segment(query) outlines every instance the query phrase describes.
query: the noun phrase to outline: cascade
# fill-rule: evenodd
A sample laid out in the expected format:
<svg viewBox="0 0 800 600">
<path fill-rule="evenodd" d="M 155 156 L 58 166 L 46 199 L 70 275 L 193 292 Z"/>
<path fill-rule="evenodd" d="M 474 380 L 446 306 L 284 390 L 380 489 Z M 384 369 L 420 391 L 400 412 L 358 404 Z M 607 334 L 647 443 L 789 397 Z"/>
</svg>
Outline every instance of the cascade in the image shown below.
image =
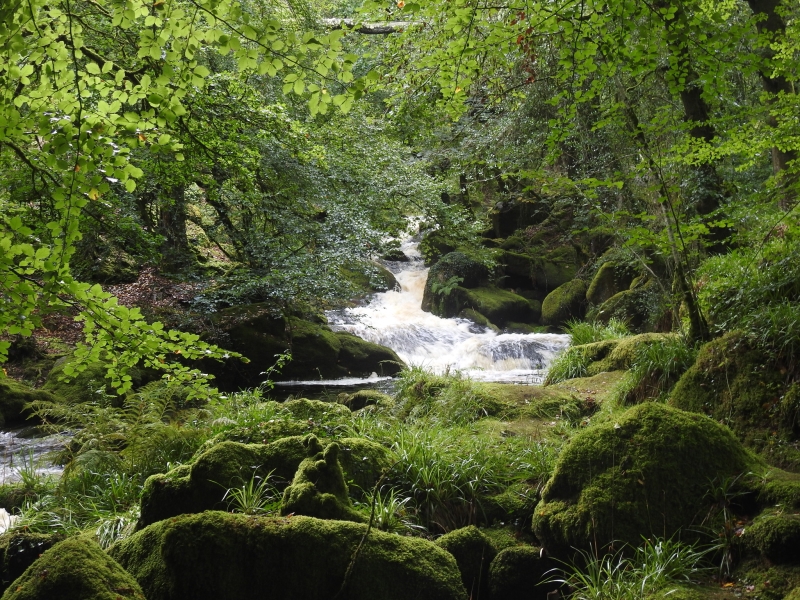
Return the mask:
<svg viewBox="0 0 800 600">
<path fill-rule="evenodd" d="M 560 334 L 533 334 L 499 333 L 464 319 L 444 319 L 421 310 L 422 298 L 428 272 L 420 255 L 417 239 L 409 239 L 402 244 L 402 250 L 410 258 L 410 262 L 387 262 L 386 266 L 394 273 L 401 289 L 376 294 L 366 306 L 328 312 L 327 316 L 332 329 L 347 331 L 369 341 L 381 344 L 394 350 L 408 365 L 419 366 L 439 373 L 457 370 L 477 380 L 513 383 L 541 383 L 546 368 L 555 355 L 569 344 L 569 336 Z"/>
</svg>

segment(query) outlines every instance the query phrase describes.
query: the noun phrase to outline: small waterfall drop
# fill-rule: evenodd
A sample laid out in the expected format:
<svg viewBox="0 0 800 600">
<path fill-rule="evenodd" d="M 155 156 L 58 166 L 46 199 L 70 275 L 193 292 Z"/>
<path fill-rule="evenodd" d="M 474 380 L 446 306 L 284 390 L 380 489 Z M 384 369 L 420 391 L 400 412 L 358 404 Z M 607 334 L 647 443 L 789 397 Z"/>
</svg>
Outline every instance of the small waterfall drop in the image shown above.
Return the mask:
<svg viewBox="0 0 800 600">
<path fill-rule="evenodd" d="M 546 368 L 555 355 L 569 344 L 569 335 L 498 333 L 464 319 L 443 319 L 420 309 L 428 271 L 424 266 L 416 240 L 408 240 L 402 244 L 402 250 L 410 258 L 410 262 L 388 262 L 387 266 L 395 275 L 401 289 L 376 294 L 367 306 L 331 311 L 326 315 L 333 330 L 346 330 L 364 339 L 392 348 L 408 365 L 420 366 L 438 373 L 459 370 L 477 380 L 513 383 L 541 383 Z"/>
</svg>

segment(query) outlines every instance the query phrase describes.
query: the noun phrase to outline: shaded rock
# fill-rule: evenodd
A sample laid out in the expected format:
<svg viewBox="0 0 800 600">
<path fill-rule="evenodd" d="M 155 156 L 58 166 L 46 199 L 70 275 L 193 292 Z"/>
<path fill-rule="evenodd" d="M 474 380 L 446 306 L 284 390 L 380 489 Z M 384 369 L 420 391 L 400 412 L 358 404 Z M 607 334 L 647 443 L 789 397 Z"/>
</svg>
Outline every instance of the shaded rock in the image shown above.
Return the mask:
<svg viewBox="0 0 800 600">
<path fill-rule="evenodd" d="M 488 328 L 496 332 L 500 331 L 498 327 L 492 323 L 488 318 L 472 308 L 467 308 L 460 311 L 457 316 L 460 318 L 468 320 L 480 327 Z"/>
<path fill-rule="evenodd" d="M 800 432 L 800 385 L 787 383 L 776 358 L 754 347 L 742 332 L 730 332 L 702 346 L 693 365 L 683 375 L 672 390 L 669 402 L 678 408 L 703 413 L 730 426 L 747 445 L 764 453 L 771 463 L 783 466 L 796 467 L 800 465 L 800 453 L 791 449 L 791 444 L 770 443 L 778 439 L 790 442 L 795 440 Z"/>
<path fill-rule="evenodd" d="M 545 583 L 549 576 L 549 571 L 559 566 L 550 559 L 542 555 L 540 548 L 528 546 L 515 546 L 500 551 L 490 565 L 489 581 L 490 595 L 491 600 L 547 600 L 549 592 L 558 589 L 558 583 Z"/>
<path fill-rule="evenodd" d="M 533 517 L 534 532 L 550 552 L 565 555 L 573 548 L 589 550 L 590 543 L 602 548 L 622 542 L 637 546 L 643 536 L 672 537 L 680 532 L 682 540 L 688 542 L 697 537 L 696 528 L 708 508 L 706 495 L 712 480 L 741 475 L 763 464 L 746 451 L 727 428 L 702 416 L 656 403 L 644 403 L 630 409 L 618 417 L 616 423 L 609 422 L 590 427 L 578 433 L 561 452 L 553 475 L 546 485 Z"/>
<path fill-rule="evenodd" d="M 0 593 L 4 592 L 15 580 L 47 550 L 64 539 L 63 535 L 57 534 L 42 534 L 19 530 L 12 530 L 0 535 Z"/>
<path fill-rule="evenodd" d="M 633 279 L 633 275 L 630 269 L 618 266 L 614 261 L 607 261 L 600 266 L 587 290 L 586 299 L 590 304 L 599 305 L 606 301 L 616 294 L 623 291 L 628 290 Z"/>
<path fill-rule="evenodd" d="M 276 355 L 289 351 L 293 359 L 283 367 L 280 373 L 270 374 L 271 379 L 301 379 L 338 378 L 348 376 L 368 376 L 374 372 L 385 375 L 394 375 L 404 367 L 400 358 L 391 349 L 371 343 L 346 333 L 332 331 L 326 324 L 296 317 L 283 318 L 272 315 L 265 304 L 255 304 L 223 310 L 215 318 L 215 325 L 221 333 L 215 341 L 224 347 L 243 354 L 251 361 L 246 363 L 234 358 L 222 362 L 207 360 L 199 362 L 202 369 L 215 375 L 218 387 L 226 392 L 257 386 L 267 378 L 266 373 L 276 361 Z"/>
<path fill-rule="evenodd" d="M 504 278 L 503 282 L 505 286 L 518 289 L 531 290 L 535 299 L 543 300 L 549 292 L 574 279 L 586 259 L 571 244 L 529 254 L 507 251 L 501 256 L 502 271 Z"/>
<path fill-rule="evenodd" d="M 665 296 L 655 280 L 638 278 L 633 281 L 630 289 L 622 291 L 612 296 L 600 305 L 594 314 L 594 318 L 601 323 L 607 323 L 612 317 L 625 322 L 632 331 L 652 331 L 664 313 L 666 304 Z"/>
<path fill-rule="evenodd" d="M 85 537 L 73 537 L 61 542 L 44 552 L 36 561 L 32 563 L 18 579 L 11 584 L 3 597 L 6 600 L 122 600 L 127 599 L 144 600 L 145 596 L 134 578 L 94 542 Z"/>
<path fill-rule="evenodd" d="M 207 512 L 201 515 L 182 516 L 155 524 L 112 546 L 110 552 L 139 582 L 149 600 L 261 600 L 265 598 L 296 598 L 306 600 L 329 600 L 337 596 L 354 553 L 368 527 L 364 524 L 297 516 L 290 518 L 261 518 L 217 512 Z M 465 595 L 455 561 L 452 556 L 432 543 L 418 538 L 403 537 L 372 530 L 360 550 L 342 598 L 350 600 L 463 600 Z"/>
<path fill-rule="evenodd" d="M 271 481 L 281 491 L 292 481 L 302 461 L 307 457 L 308 445 L 313 436 L 292 436 L 267 444 L 245 444 L 234 442 L 222 442 L 200 454 L 192 465 L 183 465 L 164 474 L 153 475 L 146 480 L 142 494 L 139 528 L 177 515 L 227 508 L 223 498 L 228 488 L 240 486 L 254 476 L 266 477 L 271 473 Z M 339 459 L 346 474 L 361 489 L 370 489 L 384 469 L 390 464 L 389 451 L 378 444 L 363 439 L 345 438 L 338 441 L 341 446 Z M 344 406 L 333 404 L 331 406 L 350 414 Z M 323 440 L 321 444 L 331 443 Z"/>
<path fill-rule="evenodd" d="M 450 318 L 460 315 L 469 315 L 469 319 L 482 324 L 488 322 L 489 326 L 503 327 L 509 322 L 535 322 L 538 318 L 538 303 L 527 299 L 512 292 L 492 286 L 467 289 L 458 286 L 446 295 L 442 295 L 431 308 L 430 312 L 444 318 Z M 469 313 L 464 311 L 475 311 Z"/>
<path fill-rule="evenodd" d="M 489 539 L 475 525 L 449 532 L 436 540 L 436 544 L 454 556 L 461 574 L 461 579 L 470 598 L 488 598 L 489 582 L 489 566 L 497 553 Z"/>
<path fill-rule="evenodd" d="M 488 269 L 481 263 L 474 260 L 460 252 L 449 252 L 430 268 L 423 293 L 422 310 L 442 316 L 442 311 L 449 312 L 443 305 L 448 304 L 447 299 L 453 289 L 459 287 L 468 289 L 477 287 L 488 283 L 489 275 Z M 459 310 L 455 310 L 450 316 L 455 316 Z"/>
<path fill-rule="evenodd" d="M 290 515 L 294 514 L 311 516 L 323 519 L 333 519 L 363 522 L 367 519 L 360 513 L 353 509 L 349 496 L 349 492 L 341 466 L 338 461 L 339 445 L 334 442 L 324 448 L 316 437 L 310 436 L 305 440 L 307 456 L 300 464 L 291 484 L 285 489 L 280 511 L 282 515 Z"/>
<path fill-rule="evenodd" d="M 568 319 L 579 319 L 584 316 L 586 304 L 586 283 L 581 280 L 573 280 L 562 285 L 551 292 L 542 302 L 541 315 L 541 321 L 543 325 L 558 326 L 563 325 Z"/>
<path fill-rule="evenodd" d="M 759 516 L 745 528 L 741 536 L 741 542 L 747 550 L 754 551 L 776 564 L 789 563 L 795 563 L 800 560 L 800 516 L 791 513 L 781 514 L 770 512 Z"/>
<path fill-rule="evenodd" d="M 59 401 L 54 395 L 44 390 L 37 390 L 11 379 L 0 376 L 0 427 L 24 422 L 28 417 L 29 412 L 24 409 L 28 403 L 33 401 L 56 402 Z"/>
</svg>

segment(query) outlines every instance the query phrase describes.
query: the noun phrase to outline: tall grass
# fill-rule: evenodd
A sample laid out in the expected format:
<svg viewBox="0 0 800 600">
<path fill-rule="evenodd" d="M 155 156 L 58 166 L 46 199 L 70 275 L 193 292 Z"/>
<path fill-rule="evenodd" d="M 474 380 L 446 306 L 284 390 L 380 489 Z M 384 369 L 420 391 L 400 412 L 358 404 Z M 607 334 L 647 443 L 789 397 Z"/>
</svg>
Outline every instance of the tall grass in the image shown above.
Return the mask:
<svg viewBox="0 0 800 600">
<path fill-rule="evenodd" d="M 693 578 L 707 570 L 704 562 L 708 552 L 674 540 L 644 540 L 643 545 L 636 549 L 632 556 L 627 556 L 624 548 L 613 554 L 599 555 L 584 551 L 580 551 L 574 564 L 564 564 L 559 575 L 554 576 L 553 581 L 567 584 L 573 591 L 570 600 L 638 600 L 658 594 L 666 597 L 675 590 L 675 586 L 691 584 Z"/>
<path fill-rule="evenodd" d="M 679 335 L 669 336 L 650 344 L 643 344 L 638 348 L 631 367 L 618 385 L 614 393 L 618 401 L 625 404 L 635 403 L 647 399 L 661 399 L 665 397 L 684 372 L 694 364 L 697 354 L 697 348 L 689 343 L 687 339 Z"/>
<path fill-rule="evenodd" d="M 630 336 L 631 333 L 627 325 L 623 320 L 616 318 L 612 318 L 605 324 L 597 321 L 591 322 L 582 321 L 575 319 L 568 320 L 565 325 L 565 332 L 571 336 L 571 342 L 572 346 L 577 346 L 610 339 L 617 339 L 623 337 Z"/>
</svg>

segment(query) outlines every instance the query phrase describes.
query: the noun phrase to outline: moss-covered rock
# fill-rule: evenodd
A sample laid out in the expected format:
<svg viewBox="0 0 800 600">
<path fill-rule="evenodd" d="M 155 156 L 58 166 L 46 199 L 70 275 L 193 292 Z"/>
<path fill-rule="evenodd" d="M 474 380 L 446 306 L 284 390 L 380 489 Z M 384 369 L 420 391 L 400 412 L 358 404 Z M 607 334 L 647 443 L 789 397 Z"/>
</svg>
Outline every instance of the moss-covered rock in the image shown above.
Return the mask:
<svg viewBox="0 0 800 600">
<path fill-rule="evenodd" d="M 540 548 L 529 546 L 515 546 L 500 551 L 490 565 L 489 580 L 490 596 L 491 600 L 546 600 L 549 592 L 558 588 L 558 584 L 547 581 L 549 572 L 557 566 L 553 561 L 543 555 Z"/>
<path fill-rule="evenodd" d="M 112 547 L 109 552 L 138 580 L 149 600 L 260 600 L 264 598 L 294 598 L 306 600 L 329 600 L 337 596 L 356 548 L 363 541 L 342 597 L 351 600 L 463 600 L 465 595 L 456 563 L 452 556 L 432 543 L 418 538 L 403 537 L 374 530 L 365 538 L 366 525 L 352 522 L 323 520 L 300 516 L 289 518 L 260 518 L 216 512 L 207 512 L 201 515 L 182 516 L 155 524 Z"/>
<path fill-rule="evenodd" d="M 663 292 L 655 280 L 638 278 L 633 280 L 630 289 L 619 292 L 602 303 L 593 314 L 594 318 L 599 322 L 606 323 L 612 318 L 625 322 L 632 331 L 652 331 L 656 328 L 666 309 L 666 299 Z"/>
<path fill-rule="evenodd" d="M 368 342 L 346 333 L 335 333 L 321 320 L 304 319 L 294 316 L 286 318 L 273 315 L 266 304 L 254 304 L 222 310 L 214 318 L 215 326 L 219 332 L 217 342 L 224 347 L 240 353 L 249 359 L 249 364 L 233 358 L 223 361 L 200 361 L 202 368 L 216 376 L 216 385 L 226 392 L 259 385 L 266 378 L 265 374 L 275 362 L 276 355 L 289 351 L 293 358 L 279 372 L 271 375 L 272 379 L 301 379 L 337 378 L 348 376 L 368 376 L 374 372 L 386 375 L 395 375 L 405 366 L 392 349 Z"/>
<path fill-rule="evenodd" d="M 0 593 L 4 592 L 17 578 L 47 550 L 57 543 L 63 540 L 65 536 L 58 534 L 43 534 L 17 530 L 11 530 L 0 535 Z"/>
<path fill-rule="evenodd" d="M 488 598 L 489 582 L 489 566 L 497 553 L 490 540 L 475 526 L 469 526 L 446 534 L 437 540 L 436 544 L 450 553 L 456 559 L 463 583 L 470 598 Z"/>
<path fill-rule="evenodd" d="M 233 442 L 222 442 L 201 453 L 193 464 L 181 466 L 166 473 L 149 477 L 145 483 L 142 495 L 139 528 L 176 515 L 226 508 L 223 497 L 228 488 L 240 486 L 254 476 L 265 477 L 271 473 L 271 480 L 280 491 L 293 479 L 301 462 L 307 457 L 307 448 L 313 436 L 292 436 L 267 444 L 245 444 Z M 339 439 L 341 447 L 339 458 L 348 479 L 361 489 L 369 489 L 391 462 L 389 451 L 374 442 L 353 438 Z M 348 413 L 345 406 L 331 405 Z M 322 440 L 323 446 L 331 442 Z"/>
<path fill-rule="evenodd" d="M 589 303 L 595 305 L 600 305 L 616 294 L 623 291 L 628 290 L 633 279 L 633 275 L 630 269 L 622 267 L 613 261 L 608 261 L 603 263 L 597 271 L 586 293 L 586 298 Z"/>
<path fill-rule="evenodd" d="M 529 300 L 510 291 L 495 287 L 480 287 L 463 291 L 461 295 L 467 308 L 471 308 L 483 315 L 492 323 L 502 328 L 510 322 L 530 323 L 539 321 L 541 307 L 538 302 Z"/>
<path fill-rule="evenodd" d="M 790 513 L 777 513 L 771 511 L 760 515 L 750 524 L 745 528 L 740 540 L 747 550 L 754 551 L 775 564 L 792 563 L 800 562 L 800 516 Z"/>
<path fill-rule="evenodd" d="M 3 596 L 3 600 L 120 600 L 129 599 L 144 600 L 145 596 L 134 578 L 94 542 L 85 537 L 73 537 L 59 543 L 46 551 L 26 569 L 24 573 L 11 584 Z"/>
<path fill-rule="evenodd" d="M 753 347 L 742 332 L 731 332 L 705 345 L 699 351 L 694 365 L 688 369 L 673 388 L 670 403 L 682 409 L 703 413 L 730 426 L 745 444 L 761 452 L 772 464 L 794 468 L 800 467 L 800 454 L 792 447 L 800 432 L 800 386 L 788 384 L 775 357 Z"/>
<path fill-rule="evenodd" d="M 43 390 L 36 390 L 14 380 L 2 377 L 0 372 L 0 427 L 21 423 L 27 419 L 28 414 L 25 408 L 26 404 L 34 401 L 57 402 L 57 398 L 52 394 Z"/>
<path fill-rule="evenodd" d="M 501 330 L 495 325 L 484 315 L 472 308 L 467 308 L 460 311 L 457 316 L 460 318 L 468 320 L 481 327 L 490 329 L 496 332 Z"/>
<path fill-rule="evenodd" d="M 456 286 L 467 289 L 488 284 L 489 274 L 488 269 L 481 263 L 460 252 L 450 252 L 442 257 L 439 261 L 430 268 L 423 293 L 422 310 L 442 316 L 452 317 L 459 312 L 448 308 L 451 303 L 447 298 Z"/>
<path fill-rule="evenodd" d="M 586 302 L 585 298 L 587 287 L 585 282 L 581 280 L 573 280 L 560 286 L 547 295 L 542 303 L 541 321 L 543 325 L 558 326 L 562 325 L 569 319 L 582 318 L 585 313 Z"/>
<path fill-rule="evenodd" d="M 337 360 L 338 364 L 347 369 L 349 374 L 366 374 L 374 372 L 380 375 L 394 375 L 400 372 L 406 365 L 393 350 L 387 347 L 368 341 L 346 332 L 335 332 L 341 346 Z"/>
<path fill-rule="evenodd" d="M 282 515 L 296 514 L 326 519 L 332 519 L 362 522 L 367 518 L 353 509 L 349 496 L 349 492 L 341 466 L 338 460 L 339 446 L 335 441 L 324 448 L 316 437 L 311 436 L 307 440 L 307 456 L 300 464 L 291 484 L 285 489 L 280 510 Z"/>
<path fill-rule="evenodd" d="M 394 405 L 394 401 L 392 397 L 376 390 L 368 389 L 364 390 L 360 390 L 352 394 L 341 394 L 339 401 L 351 411 L 355 411 L 360 410 L 368 406 L 378 406 L 386 408 Z"/>
<path fill-rule="evenodd" d="M 638 355 L 643 352 L 646 347 L 653 344 L 663 343 L 665 340 L 678 338 L 678 334 L 645 333 L 628 337 L 598 342 L 581 346 L 590 358 L 590 363 L 587 368 L 587 375 L 593 376 L 599 373 L 630 369 Z"/>
<path fill-rule="evenodd" d="M 572 244 L 548 249 L 535 249 L 525 253 L 514 251 L 505 252 L 501 257 L 502 271 L 504 278 L 504 285 L 517 289 L 530 290 L 536 299 L 543 300 L 547 294 L 562 285 L 574 279 L 585 259 Z"/>
<path fill-rule="evenodd" d="M 636 548 L 643 536 L 655 535 L 669 537 L 681 533 L 681 539 L 688 541 L 696 534 L 692 528 L 708 510 L 706 495 L 711 481 L 738 475 L 762 467 L 763 463 L 746 451 L 727 428 L 702 416 L 656 403 L 643 403 L 624 412 L 615 420 L 590 427 L 575 435 L 560 455 L 553 475 L 544 488 L 541 501 L 534 511 L 533 527 L 537 536 L 550 552 L 565 554 L 572 548 L 589 549 L 590 544 L 603 549 L 613 542 L 625 542 Z"/>
</svg>

